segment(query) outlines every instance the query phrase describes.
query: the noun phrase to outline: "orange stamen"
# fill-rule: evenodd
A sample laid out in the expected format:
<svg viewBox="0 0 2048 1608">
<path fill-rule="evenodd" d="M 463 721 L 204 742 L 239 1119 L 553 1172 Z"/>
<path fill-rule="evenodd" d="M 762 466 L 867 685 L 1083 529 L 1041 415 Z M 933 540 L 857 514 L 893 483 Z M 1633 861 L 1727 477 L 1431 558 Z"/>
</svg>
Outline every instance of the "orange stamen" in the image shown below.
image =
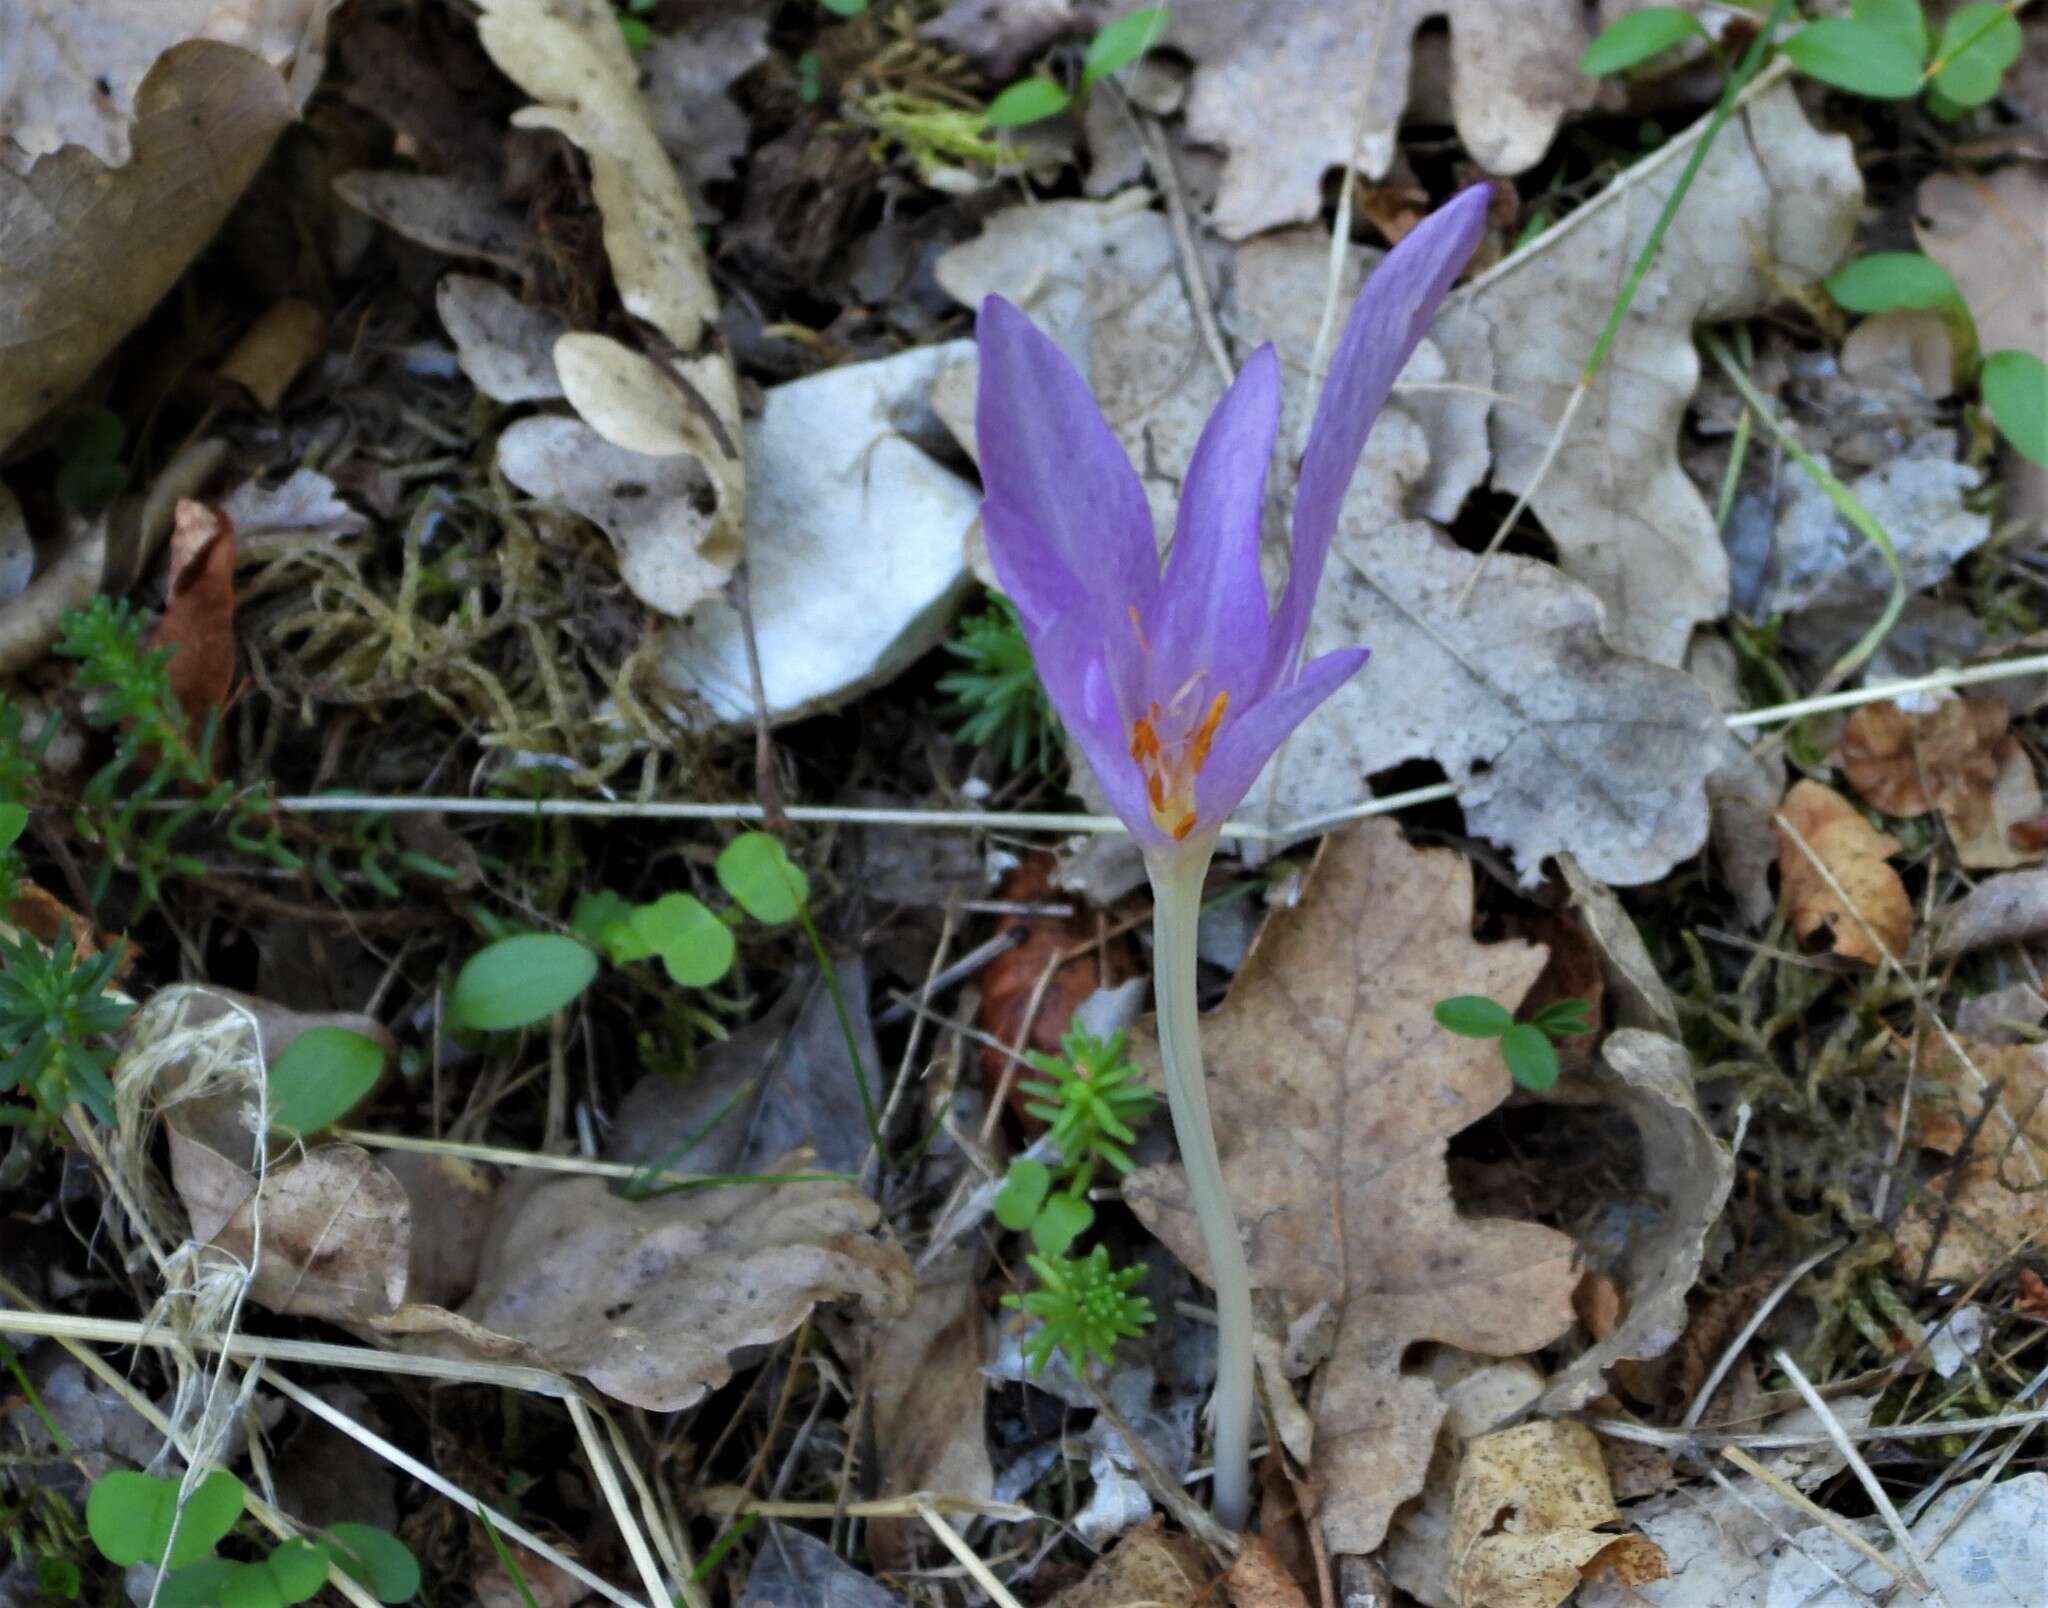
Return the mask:
<svg viewBox="0 0 2048 1608">
<path fill-rule="evenodd" d="M 1181 818 L 1171 829 L 1171 836 L 1176 842 L 1184 840 L 1191 832 L 1196 823 L 1196 815 L 1191 811 Z"/>
<path fill-rule="evenodd" d="M 1190 758 L 1190 770 L 1198 774 L 1206 760 L 1227 708 L 1228 691 L 1219 691 L 1200 726 L 1193 734 Z"/>
<path fill-rule="evenodd" d="M 1143 631 L 1139 611 L 1136 605 L 1128 605 L 1128 616 L 1134 633 L 1142 651 L 1149 655 L 1150 651 L 1149 644 Z"/>
</svg>

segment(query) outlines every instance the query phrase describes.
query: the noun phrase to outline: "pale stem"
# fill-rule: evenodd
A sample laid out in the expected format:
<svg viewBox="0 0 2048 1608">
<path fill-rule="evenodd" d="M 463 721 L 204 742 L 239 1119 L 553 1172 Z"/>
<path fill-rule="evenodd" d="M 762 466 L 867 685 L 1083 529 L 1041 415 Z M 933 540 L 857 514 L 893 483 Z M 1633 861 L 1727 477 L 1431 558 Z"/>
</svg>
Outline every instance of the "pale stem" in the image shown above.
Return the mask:
<svg viewBox="0 0 2048 1608">
<path fill-rule="evenodd" d="M 1168 1103 L 1215 1294 L 1218 1330 L 1218 1378 L 1212 1406 L 1214 1516 L 1231 1530 L 1244 1530 L 1249 1515 L 1250 1439 L 1254 1405 L 1253 1338 L 1249 1272 L 1216 1148 L 1200 1045 L 1197 1003 L 1197 935 L 1203 882 L 1215 842 L 1213 834 L 1205 841 L 1146 853 L 1154 900 L 1154 989 Z"/>
</svg>

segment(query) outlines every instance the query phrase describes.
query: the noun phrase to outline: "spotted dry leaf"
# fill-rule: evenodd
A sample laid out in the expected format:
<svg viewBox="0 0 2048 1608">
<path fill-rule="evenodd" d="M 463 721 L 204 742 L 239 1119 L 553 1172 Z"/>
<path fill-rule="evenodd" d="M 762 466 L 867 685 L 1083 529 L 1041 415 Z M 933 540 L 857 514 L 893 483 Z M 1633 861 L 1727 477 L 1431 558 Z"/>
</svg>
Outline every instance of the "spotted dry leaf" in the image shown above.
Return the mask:
<svg viewBox="0 0 2048 1608">
<path fill-rule="evenodd" d="M 1779 862 L 1784 898 L 1802 940 L 1827 931 L 1835 954 L 1877 965 L 1887 950 L 1894 959 L 1904 952 L 1912 934 L 1912 906 L 1903 884 L 1887 858 L 1901 847 L 1896 839 L 1872 827 L 1845 797 L 1821 784 L 1805 779 L 1794 785 L 1780 807 Z"/>
<path fill-rule="evenodd" d="M 1310 1476 L 1324 1494 L 1319 1517 L 1331 1551 L 1367 1554 L 1380 1544 L 1395 1506 L 1419 1491 L 1445 1405 L 1434 1384 L 1402 1368 L 1407 1348 L 1428 1340 L 1500 1357 L 1548 1344 L 1570 1324 L 1578 1261 L 1570 1239 L 1538 1224 L 1461 1217 L 1443 1163 L 1448 1139 L 1506 1099 L 1511 1082 L 1494 1044 L 1455 1037 L 1436 1025 L 1431 1008 L 1447 994 L 1487 995 L 1514 1009 L 1544 967 L 1543 949 L 1517 941 L 1483 945 L 1472 938 L 1473 890 L 1469 864 L 1455 852 L 1413 850 L 1390 823 L 1372 823 L 1329 840 L 1299 907 L 1270 917 L 1221 1007 L 1203 1024 L 1214 1121 L 1264 1320 L 1280 1329 L 1322 1302 L 1333 1312 L 1334 1336 L 1309 1400 L 1315 1431 Z M 1125 1195 L 1146 1225 L 1200 1276 L 1207 1272 L 1180 1168 L 1154 1165 L 1126 1180 Z M 1157 1042 L 1142 1025 L 1132 1036 L 1141 1063 L 1157 1070 Z"/>
<path fill-rule="evenodd" d="M 1629 1587 L 1667 1578 L 1669 1571 L 1663 1551 L 1644 1535 L 1613 1533 L 1605 1527 L 1621 1522 L 1594 1432 L 1579 1422 L 1535 1421 L 1480 1438 L 1468 1448 L 1460 1469 L 1452 1522 L 1452 1581 L 1459 1601 L 1471 1608 L 1557 1608 L 1584 1580 L 1606 1577 Z"/>
</svg>

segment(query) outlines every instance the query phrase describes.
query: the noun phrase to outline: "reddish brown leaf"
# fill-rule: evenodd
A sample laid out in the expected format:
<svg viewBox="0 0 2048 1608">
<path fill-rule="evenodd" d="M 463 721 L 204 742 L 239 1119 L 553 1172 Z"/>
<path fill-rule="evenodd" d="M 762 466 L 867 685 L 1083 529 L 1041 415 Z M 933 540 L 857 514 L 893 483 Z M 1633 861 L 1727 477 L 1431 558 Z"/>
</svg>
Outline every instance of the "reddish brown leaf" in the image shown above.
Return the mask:
<svg viewBox="0 0 2048 1608">
<path fill-rule="evenodd" d="M 204 503 L 184 498 L 177 505 L 170 548 L 168 597 L 164 613 L 149 638 L 149 646 L 174 648 L 168 671 L 172 690 L 185 714 L 189 728 L 196 736 L 210 716 L 224 708 L 233 685 L 235 669 L 234 614 L 234 527 L 227 515 Z"/>
</svg>

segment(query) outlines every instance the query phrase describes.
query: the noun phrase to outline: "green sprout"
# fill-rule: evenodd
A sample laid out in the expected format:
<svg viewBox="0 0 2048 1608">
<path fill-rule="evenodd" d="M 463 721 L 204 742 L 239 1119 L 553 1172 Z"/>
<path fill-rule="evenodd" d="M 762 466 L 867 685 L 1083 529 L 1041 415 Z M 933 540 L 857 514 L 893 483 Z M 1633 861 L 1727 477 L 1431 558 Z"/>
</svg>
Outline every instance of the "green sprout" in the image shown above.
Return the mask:
<svg viewBox="0 0 2048 1608">
<path fill-rule="evenodd" d="M 1500 1040 L 1503 1058 L 1516 1086 L 1539 1092 L 1555 1086 L 1561 1070 L 1554 1043 L 1565 1038 L 1580 1036 L 1592 1030 L 1590 1002 L 1575 998 L 1556 1001 L 1540 1010 L 1529 1022 L 1519 1024 L 1505 1007 L 1485 996 L 1455 996 L 1439 1001 L 1432 1012 L 1440 1026 L 1462 1037 Z"/>
<path fill-rule="evenodd" d="M 1020 1086 L 1025 1093 L 1039 1097 L 1026 1103 L 1026 1111 L 1048 1124 L 1050 1136 L 1069 1166 L 1077 1170 L 1082 1180 L 1076 1192 L 1084 1191 L 1098 1162 L 1105 1162 L 1119 1174 L 1129 1174 L 1134 1164 L 1125 1147 L 1136 1142 L 1132 1124 L 1144 1122 L 1158 1105 L 1153 1091 L 1135 1084 L 1138 1069 L 1125 1057 L 1126 1034 L 1118 1033 L 1106 1041 L 1079 1029 L 1072 1029 L 1062 1038 L 1063 1058 L 1031 1051 L 1029 1062 L 1050 1081 L 1025 1080 Z"/>
<path fill-rule="evenodd" d="M 1032 761 L 1047 769 L 1060 745 L 1060 726 L 1040 682 L 1014 604 L 996 595 L 987 611 L 963 619 L 958 635 L 943 646 L 963 664 L 939 678 L 938 689 L 950 697 L 959 740 L 995 752 L 1016 772 Z"/>
<path fill-rule="evenodd" d="M 18 1090 L 30 1100 L 31 1108 L 0 1107 L 0 1126 L 22 1126 L 41 1134 L 56 1124 L 69 1101 L 78 1100 L 102 1123 L 114 1122 L 113 1089 L 106 1073 L 114 1053 L 92 1045 L 123 1027 L 133 1007 L 112 996 L 108 989 L 120 961 L 120 948 L 112 945 L 93 958 L 79 956 L 68 926 L 48 950 L 27 935 L 0 939 L 0 1053 L 0 1093 Z"/>
<path fill-rule="evenodd" d="M 1112 1268 L 1106 1247 L 1098 1244 L 1086 1257 L 1075 1259 L 1033 1254 L 1026 1261 L 1040 1283 L 1038 1290 L 1004 1297 L 1003 1304 L 1041 1319 L 1040 1326 L 1023 1341 L 1023 1350 L 1033 1372 L 1042 1371 L 1055 1350 L 1064 1351 L 1077 1373 L 1091 1358 L 1109 1364 L 1118 1340 L 1139 1336 L 1156 1318 L 1149 1301 L 1128 1291 L 1147 1271 L 1142 1263 L 1120 1270 Z"/>
</svg>

